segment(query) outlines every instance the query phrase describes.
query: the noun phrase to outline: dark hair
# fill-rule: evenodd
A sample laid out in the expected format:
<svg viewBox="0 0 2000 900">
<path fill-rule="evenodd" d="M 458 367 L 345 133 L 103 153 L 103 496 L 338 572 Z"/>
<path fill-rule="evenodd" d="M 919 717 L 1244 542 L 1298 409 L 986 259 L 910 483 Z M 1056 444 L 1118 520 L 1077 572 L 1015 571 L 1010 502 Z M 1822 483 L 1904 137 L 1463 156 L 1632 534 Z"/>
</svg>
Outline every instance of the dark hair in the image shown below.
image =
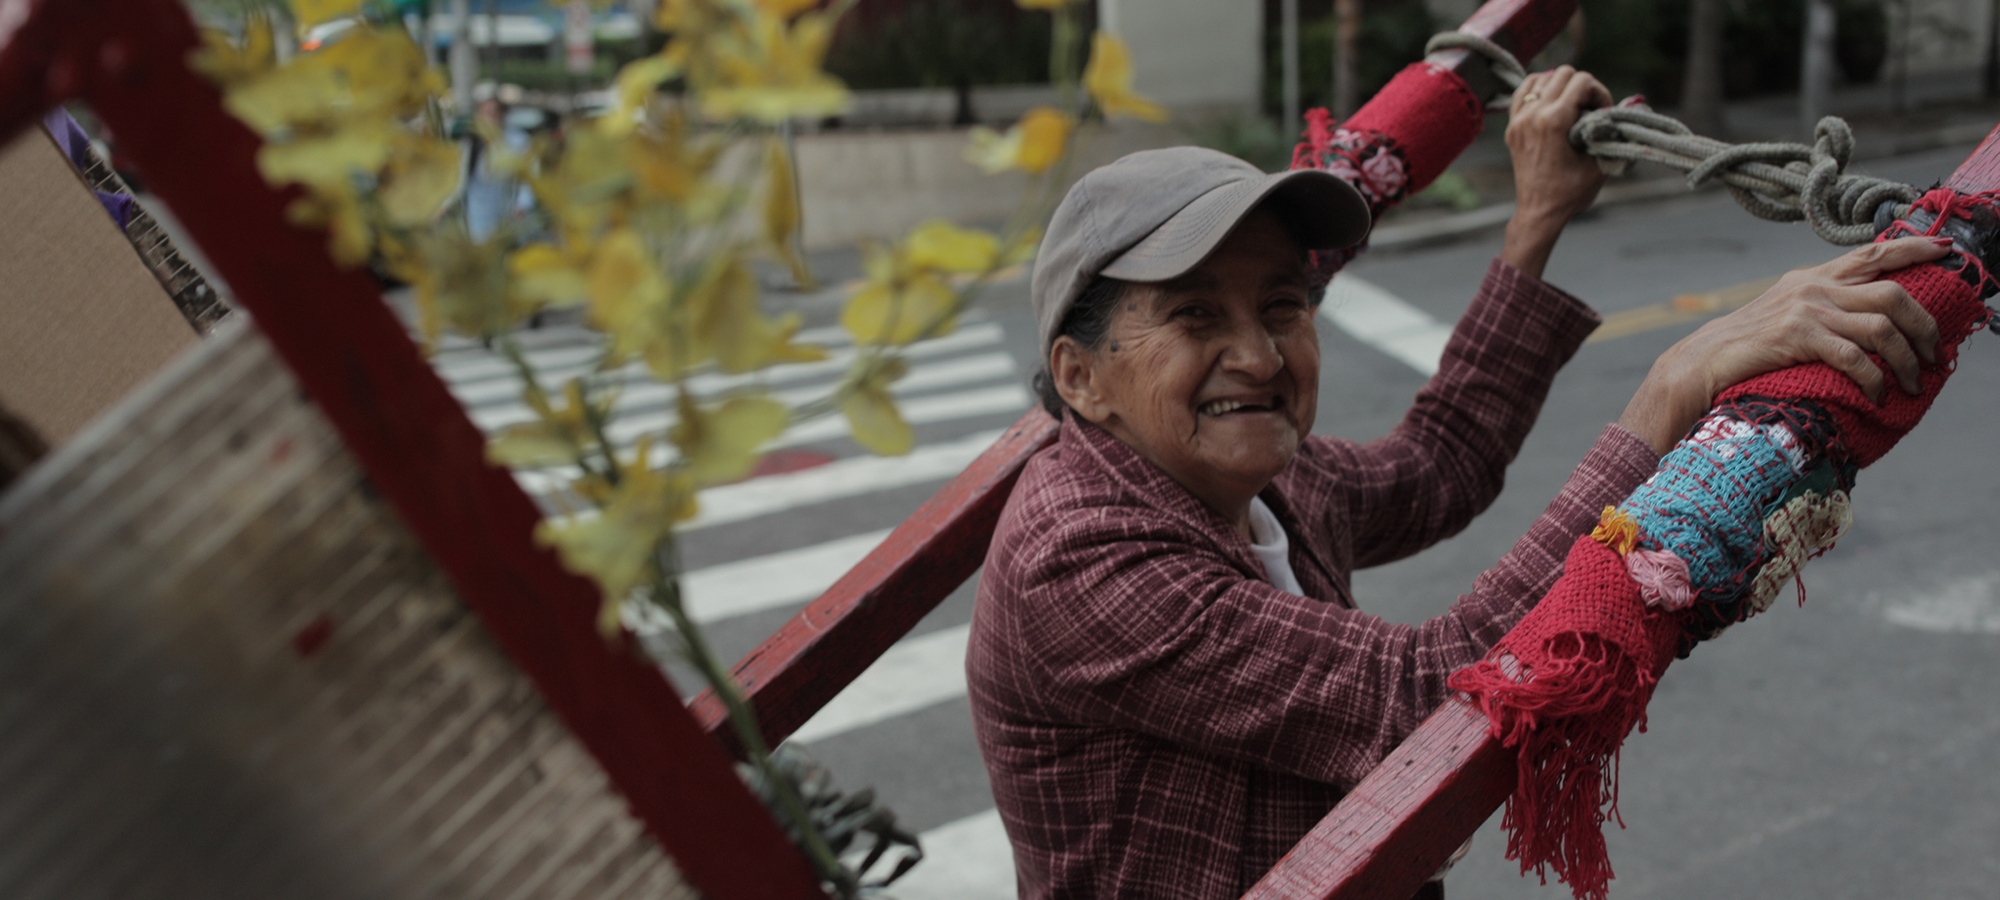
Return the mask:
<svg viewBox="0 0 2000 900">
<path fill-rule="evenodd" d="M 1095 350 L 1103 345 L 1108 335 L 1113 312 L 1125 289 L 1125 282 L 1098 274 L 1088 283 L 1065 315 L 1056 333 L 1056 337 L 1069 337 L 1086 349 Z M 1067 406 L 1056 389 L 1046 359 L 1032 381 L 1032 386 L 1045 410 L 1060 420 Z"/>
</svg>

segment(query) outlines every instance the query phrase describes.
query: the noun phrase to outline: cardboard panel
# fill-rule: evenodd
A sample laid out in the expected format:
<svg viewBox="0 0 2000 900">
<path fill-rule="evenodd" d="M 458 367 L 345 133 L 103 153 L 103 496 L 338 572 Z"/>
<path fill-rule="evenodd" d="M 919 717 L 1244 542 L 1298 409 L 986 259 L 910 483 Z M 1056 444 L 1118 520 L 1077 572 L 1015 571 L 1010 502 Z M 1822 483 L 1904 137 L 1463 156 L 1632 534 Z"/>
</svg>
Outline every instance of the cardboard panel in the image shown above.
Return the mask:
<svg viewBox="0 0 2000 900">
<path fill-rule="evenodd" d="M 129 242 L 44 131 L 33 127 L 0 152 L 0 406 L 12 412 L 52 447 L 61 445 L 76 431 L 198 339 Z"/>
</svg>

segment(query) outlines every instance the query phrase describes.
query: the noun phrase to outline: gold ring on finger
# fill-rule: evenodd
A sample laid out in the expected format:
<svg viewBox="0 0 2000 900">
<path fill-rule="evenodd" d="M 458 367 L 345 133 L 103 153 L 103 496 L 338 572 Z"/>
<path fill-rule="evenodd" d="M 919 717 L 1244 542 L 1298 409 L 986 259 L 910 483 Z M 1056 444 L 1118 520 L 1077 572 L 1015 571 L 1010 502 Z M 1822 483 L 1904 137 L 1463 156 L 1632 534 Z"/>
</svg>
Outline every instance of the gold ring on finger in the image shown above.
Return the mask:
<svg viewBox="0 0 2000 900">
<path fill-rule="evenodd" d="M 1532 103 L 1540 99 L 1541 95 L 1540 91 L 1531 91 L 1525 95 L 1522 99 L 1523 104 Z"/>
</svg>

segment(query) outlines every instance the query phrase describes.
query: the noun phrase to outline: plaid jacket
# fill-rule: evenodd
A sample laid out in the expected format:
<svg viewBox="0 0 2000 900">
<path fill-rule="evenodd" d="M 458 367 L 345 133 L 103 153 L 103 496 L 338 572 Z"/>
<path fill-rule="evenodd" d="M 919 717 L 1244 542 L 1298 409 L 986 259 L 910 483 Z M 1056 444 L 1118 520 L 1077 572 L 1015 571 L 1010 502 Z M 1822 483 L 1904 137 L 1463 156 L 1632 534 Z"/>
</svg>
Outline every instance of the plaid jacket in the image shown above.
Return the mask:
<svg viewBox="0 0 2000 900">
<path fill-rule="evenodd" d="M 1481 657 L 1554 582 L 1570 542 L 1653 471 L 1658 458 L 1634 434 L 1610 425 L 1530 532 L 1445 614 L 1416 626 L 1392 624 L 1358 610 L 1348 590 L 1351 570 L 1401 559 L 1459 531 L 1494 499 L 1557 371 L 1600 320 L 1579 301 L 1496 260 L 1445 350 L 1440 370 L 1391 434 L 1367 444 L 1313 436 L 1262 496 L 1290 534 L 1290 562 L 1307 597 L 1271 587 L 1248 542 L 1228 523 L 1117 439 L 1070 415 L 1056 444 L 1029 462 L 999 522 L 980 582 L 967 665 L 976 732 L 1015 857 L 1022 898 L 1235 898 L 1253 884 L 1446 696 L 1446 676 Z"/>
</svg>

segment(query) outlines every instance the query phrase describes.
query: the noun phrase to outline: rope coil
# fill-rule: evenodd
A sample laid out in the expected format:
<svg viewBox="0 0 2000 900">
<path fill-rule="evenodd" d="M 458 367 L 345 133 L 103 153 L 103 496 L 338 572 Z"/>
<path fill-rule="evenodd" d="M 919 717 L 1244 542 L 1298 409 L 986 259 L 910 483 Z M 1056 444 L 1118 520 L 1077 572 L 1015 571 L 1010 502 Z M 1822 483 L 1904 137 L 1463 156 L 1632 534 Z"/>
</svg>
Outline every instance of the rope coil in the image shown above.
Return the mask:
<svg viewBox="0 0 2000 900">
<path fill-rule="evenodd" d="M 1695 134 L 1678 120 L 1655 111 L 1632 98 L 1616 106 L 1587 112 L 1570 131 L 1571 144 L 1594 157 L 1609 174 L 1621 174 L 1634 162 L 1651 162 L 1686 172 L 1690 189 L 1716 181 L 1723 182 L 1739 205 L 1758 218 L 1781 222 L 1806 221 L 1823 240 L 1840 245 L 1865 244 L 1877 235 L 1877 214 L 1886 203 L 1894 219 L 1906 215 L 1923 193 L 1910 184 L 1845 172 L 1855 146 L 1851 129 L 1844 120 L 1829 115 L 1817 123 L 1813 145 L 1778 141 L 1732 144 Z M 1446 32 L 1434 36 L 1426 45 L 1426 54 L 1448 49 L 1463 49 L 1487 58 L 1497 78 L 1513 90 L 1525 76 L 1525 69 L 1511 53 L 1486 38 L 1463 32 Z M 1494 102 L 1504 109 L 1506 97 Z"/>
</svg>

